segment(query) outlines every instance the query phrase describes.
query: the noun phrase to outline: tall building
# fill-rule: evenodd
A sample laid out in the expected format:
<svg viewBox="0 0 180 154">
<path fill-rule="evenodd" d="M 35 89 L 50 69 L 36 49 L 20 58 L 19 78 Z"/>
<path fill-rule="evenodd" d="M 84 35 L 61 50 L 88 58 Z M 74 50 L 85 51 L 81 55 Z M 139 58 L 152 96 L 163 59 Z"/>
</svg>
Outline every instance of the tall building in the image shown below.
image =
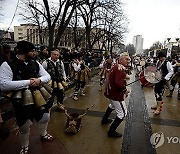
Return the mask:
<svg viewBox="0 0 180 154">
<path fill-rule="evenodd" d="M 144 38 L 143 40 L 142 35 L 137 35 L 133 37 L 133 44 L 136 50 L 136 54 L 142 54 L 143 52 L 143 42 Z"/>
</svg>

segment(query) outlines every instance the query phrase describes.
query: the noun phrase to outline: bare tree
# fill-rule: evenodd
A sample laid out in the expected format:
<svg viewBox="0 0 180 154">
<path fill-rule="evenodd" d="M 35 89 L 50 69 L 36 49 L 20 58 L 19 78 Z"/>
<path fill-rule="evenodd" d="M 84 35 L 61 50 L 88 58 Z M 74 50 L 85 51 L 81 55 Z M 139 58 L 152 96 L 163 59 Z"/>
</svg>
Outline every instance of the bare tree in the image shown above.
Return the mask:
<svg viewBox="0 0 180 154">
<path fill-rule="evenodd" d="M 127 27 L 128 21 L 122 9 L 123 5 L 119 0 L 112 0 L 107 3 L 104 8 L 104 17 L 105 21 L 104 28 L 106 31 L 107 32 L 105 42 L 106 49 L 110 51 L 112 53 L 113 48 L 116 46 L 121 47 L 126 33 L 128 32 Z"/>
<path fill-rule="evenodd" d="M 95 43 L 98 43 L 100 48 L 100 44 L 102 44 L 100 49 L 104 48 L 109 51 L 112 52 L 114 45 L 116 45 L 121 46 L 124 35 L 127 31 L 127 25 L 124 24 L 126 20 L 125 16 L 122 9 L 122 3 L 118 0 L 105 1 L 97 0 L 92 0 L 90 1 L 86 1 L 86 3 L 85 4 L 78 7 L 81 13 L 81 16 L 85 25 L 86 33 L 86 38 L 87 46 L 89 50 L 93 50 L 92 49 Z"/>
<path fill-rule="evenodd" d="M 40 44 L 44 44 L 44 39 L 47 35 L 47 33 L 44 28 L 47 26 L 46 21 L 43 15 L 39 13 L 36 9 L 33 9 L 30 5 L 29 0 L 25 0 L 27 1 L 23 1 L 23 4 L 27 7 L 21 7 L 22 10 L 23 11 L 18 14 L 22 17 L 22 20 L 28 23 L 34 24 L 38 26 L 38 33 L 40 41 Z M 31 0 L 31 4 L 33 3 L 34 6 L 37 7 L 37 3 L 36 3 L 32 1 Z M 42 10 L 43 12 L 45 11 L 43 10 Z M 25 14 L 23 13 L 26 12 Z M 27 35 L 26 37 L 28 37 Z"/>
<path fill-rule="evenodd" d="M 130 55 L 134 55 L 136 51 L 134 45 L 133 44 L 130 44 L 126 45 L 125 49 Z"/>
<path fill-rule="evenodd" d="M 158 41 L 154 43 L 153 44 L 150 48 L 150 50 L 155 50 L 162 49 L 163 48 L 163 44 L 160 42 Z"/>
<path fill-rule="evenodd" d="M 43 19 L 45 19 L 46 24 L 48 28 L 49 43 L 49 47 L 50 49 L 53 47 L 57 47 L 60 41 L 62 34 L 63 36 L 64 31 L 67 27 L 74 11 L 76 6 L 82 2 L 81 0 L 59 0 L 58 3 L 50 2 L 47 0 L 43 0 L 43 3 L 39 3 L 35 0 L 27 0 L 26 7 L 30 7 L 32 9 L 31 15 L 32 18 L 37 17 L 36 19 L 40 21 L 39 23 L 42 23 L 41 19 L 41 18 L 38 17 L 43 17 Z"/>
<path fill-rule="evenodd" d="M 149 49 L 145 49 L 143 53 L 144 53 L 145 57 L 146 55 L 147 57 L 150 50 Z"/>
<path fill-rule="evenodd" d="M 80 10 L 81 16 L 85 25 L 86 35 L 86 42 L 89 50 L 91 51 L 92 49 L 91 38 L 90 33 L 91 35 L 92 25 L 95 20 L 94 16 L 95 18 L 94 12 L 95 14 L 96 9 L 98 6 L 97 0 L 86 0 L 85 3 L 85 4 L 79 6 L 78 8 L 79 12 Z"/>
<path fill-rule="evenodd" d="M 73 48 L 77 49 L 78 48 L 83 47 L 84 44 L 82 43 L 84 39 L 85 41 L 85 35 L 86 33 L 83 27 L 83 25 L 81 21 L 79 20 L 81 17 L 78 11 L 79 11 L 76 7 L 75 13 L 74 11 L 73 17 L 72 17 L 70 22 L 69 25 L 72 29 L 73 43 L 74 44 Z"/>
<path fill-rule="evenodd" d="M 40 36 L 41 34 L 40 40 L 42 40 L 42 27 L 47 27 L 48 29 L 47 31 L 49 39 L 49 48 L 57 47 L 59 43 L 64 32 L 68 30 L 67 27 L 71 25 L 73 29 L 73 33 L 71 30 L 71 34 L 73 34 L 74 41 L 74 45 L 76 48 L 81 46 L 84 40 L 87 45 L 87 49 L 91 50 L 95 44 L 99 44 L 99 49 L 105 48 L 110 51 L 112 51 L 114 46 L 121 46 L 123 39 L 124 35 L 127 31 L 125 23 L 125 17 L 122 10 L 122 6 L 119 0 L 104 1 L 100 0 L 60 0 L 56 3 L 50 2 L 47 0 L 43 0 L 43 2 L 39 4 L 38 0 L 26 0 L 26 2 L 22 1 L 25 6 L 22 5 L 25 9 L 21 15 L 27 22 L 35 23 L 39 28 Z M 77 32 L 81 29 L 79 28 L 80 24 L 82 29 L 85 27 L 85 31 L 82 30 L 81 33 Z"/>
</svg>

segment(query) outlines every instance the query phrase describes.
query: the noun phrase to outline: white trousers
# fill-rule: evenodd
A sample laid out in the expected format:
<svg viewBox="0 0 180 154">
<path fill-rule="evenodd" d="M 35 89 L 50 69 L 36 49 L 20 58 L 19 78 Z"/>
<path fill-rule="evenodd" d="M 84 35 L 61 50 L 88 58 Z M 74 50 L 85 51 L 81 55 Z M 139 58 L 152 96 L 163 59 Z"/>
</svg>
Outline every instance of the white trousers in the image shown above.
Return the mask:
<svg viewBox="0 0 180 154">
<path fill-rule="evenodd" d="M 25 124 L 20 127 L 19 130 L 20 131 L 19 136 L 21 144 L 21 147 L 25 147 L 29 146 L 29 141 L 30 127 L 32 124 L 33 123 L 29 120 L 27 120 Z M 39 122 L 38 120 L 38 128 L 40 136 L 42 136 L 46 135 L 47 132 L 46 132 L 48 124 L 50 118 L 50 114 L 48 113 L 44 113 L 42 118 Z"/>
<path fill-rule="evenodd" d="M 111 100 L 110 98 L 110 102 L 109 106 L 111 109 L 115 109 L 116 113 L 117 113 L 117 117 L 121 119 L 123 119 L 127 114 L 127 108 L 125 102 L 126 101 L 119 101 Z"/>
</svg>

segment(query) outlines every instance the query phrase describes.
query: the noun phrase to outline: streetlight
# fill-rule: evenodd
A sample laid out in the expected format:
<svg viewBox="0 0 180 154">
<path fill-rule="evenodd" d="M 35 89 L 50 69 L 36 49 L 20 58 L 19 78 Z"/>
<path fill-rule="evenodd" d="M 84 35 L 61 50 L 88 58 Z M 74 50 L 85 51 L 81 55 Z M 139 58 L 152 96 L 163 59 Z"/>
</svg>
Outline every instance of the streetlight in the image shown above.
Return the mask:
<svg viewBox="0 0 180 154">
<path fill-rule="evenodd" d="M 168 42 L 169 42 L 171 38 L 167 38 Z"/>
</svg>

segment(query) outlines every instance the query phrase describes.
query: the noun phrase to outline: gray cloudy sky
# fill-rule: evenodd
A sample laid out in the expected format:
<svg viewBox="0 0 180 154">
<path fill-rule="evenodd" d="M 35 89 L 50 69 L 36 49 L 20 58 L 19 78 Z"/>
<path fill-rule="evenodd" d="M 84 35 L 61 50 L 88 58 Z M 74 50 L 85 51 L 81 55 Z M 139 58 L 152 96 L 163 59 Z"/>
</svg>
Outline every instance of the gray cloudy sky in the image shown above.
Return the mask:
<svg viewBox="0 0 180 154">
<path fill-rule="evenodd" d="M 127 36 L 125 43 L 132 43 L 133 36 L 136 35 L 142 35 L 144 39 L 144 48 L 149 48 L 154 42 L 158 41 L 162 42 L 168 37 L 174 37 L 172 38 L 180 37 L 180 18 L 179 14 L 180 6 L 180 0 L 121 0 L 125 3 L 124 7 L 124 11 L 127 16 L 128 17 L 130 22 L 129 27 L 130 32 Z M 3 21 L 1 18 L 0 24 L 0 28 L 6 28 L 8 27 L 10 23 L 15 10 L 16 5 L 18 0 L 6 0 L 3 5 L 4 12 L 4 16 Z M 11 27 L 13 28 L 14 25 L 19 25 L 20 23 L 18 20 L 18 16 L 16 16 L 13 22 Z"/>
</svg>

